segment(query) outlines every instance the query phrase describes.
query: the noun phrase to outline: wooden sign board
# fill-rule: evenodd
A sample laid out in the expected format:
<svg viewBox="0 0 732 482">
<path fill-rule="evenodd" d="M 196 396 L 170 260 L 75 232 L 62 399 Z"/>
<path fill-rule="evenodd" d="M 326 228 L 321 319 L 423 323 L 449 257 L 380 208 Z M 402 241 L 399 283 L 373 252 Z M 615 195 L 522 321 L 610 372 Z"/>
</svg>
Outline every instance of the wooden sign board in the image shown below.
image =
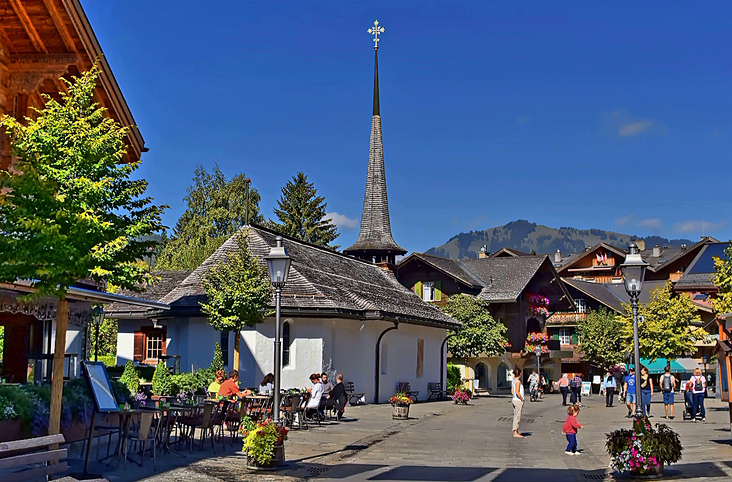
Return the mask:
<svg viewBox="0 0 732 482">
<path fill-rule="evenodd" d="M 92 362 L 84 361 L 82 364 L 84 374 L 93 395 L 97 412 L 118 412 L 119 408 L 105 365 L 101 362 Z"/>
</svg>

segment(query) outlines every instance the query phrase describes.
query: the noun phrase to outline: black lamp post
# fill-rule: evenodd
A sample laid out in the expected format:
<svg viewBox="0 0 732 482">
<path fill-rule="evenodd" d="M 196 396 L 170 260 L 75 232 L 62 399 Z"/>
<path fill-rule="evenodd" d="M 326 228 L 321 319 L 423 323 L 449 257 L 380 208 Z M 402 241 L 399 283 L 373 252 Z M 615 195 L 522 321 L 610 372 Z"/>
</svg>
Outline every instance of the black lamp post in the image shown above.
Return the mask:
<svg viewBox="0 0 732 482">
<path fill-rule="evenodd" d="M 98 351 L 99 335 L 100 327 L 103 322 L 105 318 L 105 313 L 101 305 L 95 305 L 92 311 L 92 321 L 95 327 L 95 338 L 94 357 L 94 361 L 97 362 L 98 360 Z"/>
<path fill-rule="evenodd" d="M 707 369 L 707 365 L 709 361 L 709 357 L 705 354 L 702 358 L 703 363 L 704 367 L 704 375 L 706 382 L 707 380 L 707 386 L 706 384 L 707 389 L 705 389 L 704 397 L 707 398 L 708 388 Z"/>
<path fill-rule="evenodd" d="M 634 242 L 631 242 L 629 246 L 629 254 L 626 256 L 625 261 L 620 267 L 626 291 L 630 297 L 633 317 L 634 349 L 635 377 L 636 407 L 635 417 L 642 417 L 643 413 L 642 396 L 640 386 L 640 363 L 639 346 L 638 323 L 638 314 L 639 296 L 641 292 L 646 270 L 648 263 L 643 260 L 640 254 L 640 250 Z"/>
<path fill-rule="evenodd" d="M 270 249 L 270 253 L 264 258 L 267 260 L 271 281 L 275 291 L 276 305 L 276 320 L 274 350 L 274 373 L 275 377 L 274 384 L 274 402 L 273 419 L 275 423 L 280 424 L 280 408 L 281 364 L 281 293 L 288 277 L 291 261 L 283 244 L 283 238 L 280 236 L 276 236 L 276 246 Z"/>
<path fill-rule="evenodd" d="M 537 344 L 534 350 L 535 355 L 536 353 L 537 361 L 537 371 L 539 378 L 540 382 L 541 380 L 540 366 L 541 346 Z M 541 383 L 538 384 L 541 385 Z"/>
</svg>

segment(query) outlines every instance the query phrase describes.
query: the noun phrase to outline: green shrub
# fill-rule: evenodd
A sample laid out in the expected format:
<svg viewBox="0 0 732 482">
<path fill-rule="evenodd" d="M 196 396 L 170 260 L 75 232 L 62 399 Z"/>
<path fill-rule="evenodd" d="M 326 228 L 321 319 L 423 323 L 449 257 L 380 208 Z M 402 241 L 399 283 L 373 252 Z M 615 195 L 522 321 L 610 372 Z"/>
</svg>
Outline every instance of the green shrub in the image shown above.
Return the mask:
<svg viewBox="0 0 732 482">
<path fill-rule="evenodd" d="M 452 364 L 447 364 L 447 385 L 446 389 L 454 389 L 454 387 L 462 385 L 461 374 L 460 367 Z"/>
<path fill-rule="evenodd" d="M 215 345 L 215 349 L 213 359 L 210 368 L 214 374 L 218 370 L 224 370 L 224 366 L 222 349 L 220 343 L 216 341 Z"/>
<path fill-rule="evenodd" d="M 131 393 L 136 394 L 139 392 L 139 377 L 133 361 L 130 360 L 126 363 L 124 371 L 119 379 L 120 382 L 126 385 Z"/>
<path fill-rule="evenodd" d="M 165 363 L 161 361 L 156 368 L 152 378 L 152 394 L 159 396 L 168 396 L 173 395 L 173 383 L 171 374 Z"/>
<path fill-rule="evenodd" d="M 0 384 L 0 397 L 8 403 L 12 405 L 17 416 L 16 418 L 23 420 L 28 420 L 31 416 L 31 412 L 30 408 L 31 402 L 31 396 L 24 390 L 19 387 Z"/>
<path fill-rule="evenodd" d="M 98 360 L 103 363 L 107 367 L 114 367 L 116 364 L 116 355 L 98 355 Z"/>
<path fill-rule="evenodd" d="M 210 369 L 200 369 L 195 373 L 183 373 L 172 376 L 173 389 L 172 393 L 177 394 L 183 391 L 189 391 L 198 394 L 205 394 L 208 386 L 214 378 Z"/>
<path fill-rule="evenodd" d="M 133 402 L 133 396 L 129 389 L 127 385 L 117 380 L 111 380 L 112 387 L 118 404 L 131 403 Z"/>
</svg>

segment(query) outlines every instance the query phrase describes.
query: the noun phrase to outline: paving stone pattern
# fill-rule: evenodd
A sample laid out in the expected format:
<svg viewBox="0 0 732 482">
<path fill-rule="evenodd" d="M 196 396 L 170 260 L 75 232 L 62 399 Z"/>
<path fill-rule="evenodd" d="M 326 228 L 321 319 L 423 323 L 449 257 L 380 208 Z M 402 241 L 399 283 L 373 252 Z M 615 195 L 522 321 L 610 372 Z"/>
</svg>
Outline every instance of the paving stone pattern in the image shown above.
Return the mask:
<svg viewBox="0 0 732 482">
<path fill-rule="evenodd" d="M 136 480 L 167 481 L 179 480 L 208 481 L 276 480 L 399 481 L 519 481 L 523 482 L 612 480 L 616 477 L 608 469 L 610 459 L 605 450 L 605 432 L 631 425 L 624 407 L 607 408 L 600 397 L 586 397 L 578 420 L 586 427 L 578 433 L 578 442 L 582 455 L 565 456 L 566 440 L 560 431 L 567 414 L 558 397 L 550 395 L 537 402 L 525 404 L 521 429 L 524 439 L 511 437 L 512 407 L 508 396 L 479 397 L 467 406 L 457 406 L 449 402 L 418 403 L 412 406 L 409 421 L 393 421 L 389 405 L 350 407 L 342 423 L 329 423 L 303 431 L 291 431 L 286 447 L 287 466 L 271 474 L 253 473 L 247 471 L 245 458 L 236 452 L 242 445 L 229 443 L 224 453 L 217 446 L 217 455 L 196 449 L 186 460 L 169 454 L 159 458 L 157 471 L 153 472 L 150 464 L 143 469 L 129 465 L 127 471 L 118 469 L 106 475 L 111 482 Z M 682 462 L 667 468 L 667 479 L 710 480 L 732 480 L 732 448 L 730 444 L 729 415 L 725 404 L 709 399 L 707 403 L 707 423 L 682 421 L 680 404 L 675 421 L 662 419 L 662 403 L 653 403 L 653 422 L 666 422 L 679 433 L 685 449 Z"/>
</svg>

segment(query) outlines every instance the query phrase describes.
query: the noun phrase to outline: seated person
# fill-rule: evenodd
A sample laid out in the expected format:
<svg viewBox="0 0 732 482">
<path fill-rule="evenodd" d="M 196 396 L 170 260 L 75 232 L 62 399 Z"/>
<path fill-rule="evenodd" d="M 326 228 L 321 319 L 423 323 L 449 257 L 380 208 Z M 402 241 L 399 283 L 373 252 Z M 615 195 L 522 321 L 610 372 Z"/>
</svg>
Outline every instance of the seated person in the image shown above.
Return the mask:
<svg viewBox="0 0 732 482">
<path fill-rule="evenodd" d="M 343 414 L 347 403 L 347 395 L 345 387 L 343 383 L 343 374 L 339 373 L 336 378 L 337 383 L 329 393 L 325 405 L 328 408 L 334 407 L 337 411 L 337 419 L 341 420 Z"/>
<path fill-rule="evenodd" d="M 208 387 L 207 392 L 211 398 L 217 398 L 221 383 L 225 380 L 226 376 L 225 372 L 222 370 L 217 370 L 215 374 L 215 380 L 211 382 L 211 383 Z"/>
<path fill-rule="evenodd" d="M 228 379 L 221 383 L 218 393 L 219 396 L 222 396 L 228 399 L 233 399 L 233 397 L 245 397 L 251 395 L 252 392 L 248 390 L 241 391 L 239 388 L 239 375 L 237 370 L 231 370 Z"/>
<path fill-rule="evenodd" d="M 258 389 L 258 395 L 268 395 L 272 393 L 273 389 L 274 376 L 271 372 L 265 376 L 260 385 Z"/>
<path fill-rule="evenodd" d="M 324 395 L 327 395 L 333 388 L 333 384 L 328 381 L 328 374 L 324 372 L 321 375 L 321 383 L 323 384 L 324 388 Z"/>
<path fill-rule="evenodd" d="M 322 383 L 320 381 L 320 375 L 314 372 L 310 377 L 311 384 L 313 382 L 313 387 L 307 390 L 311 393 L 310 399 L 307 402 L 305 415 L 312 418 L 316 416 L 320 417 L 322 415 L 321 410 L 321 402 L 324 388 Z"/>
</svg>

